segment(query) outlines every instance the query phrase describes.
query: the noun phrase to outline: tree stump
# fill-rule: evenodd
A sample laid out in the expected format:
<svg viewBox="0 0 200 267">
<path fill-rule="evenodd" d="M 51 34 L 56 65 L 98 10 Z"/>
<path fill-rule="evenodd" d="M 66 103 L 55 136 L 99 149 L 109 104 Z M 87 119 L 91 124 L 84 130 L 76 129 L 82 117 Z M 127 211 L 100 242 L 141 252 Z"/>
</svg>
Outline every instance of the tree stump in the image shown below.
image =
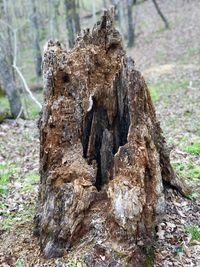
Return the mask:
<svg viewBox="0 0 200 267">
<path fill-rule="evenodd" d="M 38 204 L 34 232 L 39 238 L 41 249 L 46 257 L 60 257 L 71 247 L 85 237 L 91 236 L 97 243 L 101 243 L 113 250 L 121 250 L 128 255 L 132 255 L 131 266 L 141 266 L 145 260 L 145 249 L 153 243 L 156 224 L 165 212 L 165 204 L 164 189 L 168 186 L 175 188 L 183 194 L 187 193 L 184 185 L 174 172 L 170 164 L 169 154 L 145 81 L 139 72 L 135 70 L 133 60 L 127 57 L 122 47 L 120 33 L 114 28 L 111 12 L 105 11 L 100 22 L 95 25 L 92 31 L 86 30 L 78 37 L 74 48 L 68 52 L 60 43 L 50 41 L 44 53 L 43 66 L 45 89 L 45 98 L 42 115 L 39 123 L 40 131 L 40 171 L 41 177 Z M 91 266 L 105 266 L 99 265 L 95 261 Z M 107 265 L 110 259 L 105 258 Z"/>
</svg>

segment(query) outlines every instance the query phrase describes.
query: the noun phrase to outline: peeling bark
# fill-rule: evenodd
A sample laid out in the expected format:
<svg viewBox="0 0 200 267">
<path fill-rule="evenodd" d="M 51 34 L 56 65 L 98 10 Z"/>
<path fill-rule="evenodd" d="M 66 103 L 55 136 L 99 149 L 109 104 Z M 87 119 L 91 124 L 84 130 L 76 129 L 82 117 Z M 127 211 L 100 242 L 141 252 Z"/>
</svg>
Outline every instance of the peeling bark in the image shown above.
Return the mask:
<svg viewBox="0 0 200 267">
<path fill-rule="evenodd" d="M 40 168 L 41 178 L 37 213 L 35 217 L 35 234 L 39 236 L 41 249 L 47 257 L 61 257 L 67 249 L 91 233 L 94 239 L 104 242 L 111 248 L 120 250 L 132 256 L 131 266 L 141 266 L 145 259 L 144 249 L 138 245 L 139 241 L 146 247 L 153 243 L 156 223 L 165 212 L 165 206 L 164 189 L 167 185 L 176 188 L 185 194 L 186 189 L 181 181 L 176 176 L 171 166 L 165 142 L 145 81 L 139 72 L 135 70 L 133 60 L 127 57 L 121 45 L 121 36 L 113 26 L 112 17 L 106 10 L 101 20 L 96 24 L 91 32 L 87 30 L 77 40 L 73 50 L 67 51 L 58 43 L 49 42 L 48 47 L 44 54 L 43 68 L 45 85 L 45 98 L 42 115 L 39 123 L 40 129 Z M 92 266 L 105 266 L 96 264 Z"/>
</svg>

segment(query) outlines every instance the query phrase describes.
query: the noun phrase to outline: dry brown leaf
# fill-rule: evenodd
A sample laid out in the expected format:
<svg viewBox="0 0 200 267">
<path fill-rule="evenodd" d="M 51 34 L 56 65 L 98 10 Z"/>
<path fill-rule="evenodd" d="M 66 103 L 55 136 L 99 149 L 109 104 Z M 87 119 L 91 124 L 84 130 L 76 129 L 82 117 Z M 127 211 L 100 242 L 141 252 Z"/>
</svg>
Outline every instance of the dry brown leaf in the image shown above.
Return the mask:
<svg viewBox="0 0 200 267">
<path fill-rule="evenodd" d="M 187 257 L 191 257 L 191 252 L 189 248 L 187 247 L 185 247 L 185 255 L 186 253 Z"/>
<path fill-rule="evenodd" d="M 200 245 L 200 241 L 196 240 L 192 240 L 191 243 L 193 245 Z"/>
</svg>

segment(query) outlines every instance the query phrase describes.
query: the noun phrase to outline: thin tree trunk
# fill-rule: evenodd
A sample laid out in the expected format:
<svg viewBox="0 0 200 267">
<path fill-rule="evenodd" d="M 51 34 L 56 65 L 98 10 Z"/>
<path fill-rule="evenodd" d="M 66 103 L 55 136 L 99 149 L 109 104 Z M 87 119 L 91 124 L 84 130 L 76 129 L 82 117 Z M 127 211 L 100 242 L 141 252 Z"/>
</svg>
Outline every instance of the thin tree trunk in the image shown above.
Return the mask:
<svg viewBox="0 0 200 267">
<path fill-rule="evenodd" d="M 0 75 L 2 83 L 7 95 L 10 107 L 11 114 L 12 118 L 17 118 L 20 114 L 20 117 L 24 118 L 23 108 L 22 106 L 21 99 L 19 93 L 17 89 L 15 75 L 13 67 L 13 60 L 14 56 L 13 45 L 13 38 L 10 23 L 11 23 L 10 18 L 8 11 L 8 2 L 4 0 L 1 4 L 2 4 L 2 10 L 1 17 L 0 17 L 4 22 L 5 23 L 0 26 L 4 28 L 3 29 L 0 33 Z"/>
<path fill-rule="evenodd" d="M 30 15 L 31 31 L 33 40 L 32 42 L 33 48 L 34 62 L 35 66 L 35 70 L 37 77 L 40 77 L 41 75 L 41 65 L 42 61 L 41 52 L 39 41 L 39 28 L 37 14 L 36 4 L 35 0 L 30 0 Z"/>
<path fill-rule="evenodd" d="M 41 178 L 37 213 L 35 217 L 35 228 L 34 233 L 39 236 L 42 252 L 48 257 L 60 257 L 71 247 L 83 238 L 85 242 L 94 243 L 94 248 L 90 247 L 90 255 L 85 258 L 85 266 L 116 266 L 111 263 L 115 256 L 115 251 L 122 251 L 130 256 L 130 266 L 142 266 L 146 258 L 145 251 L 149 251 L 154 239 L 155 226 L 158 219 L 164 215 L 165 209 L 164 187 L 167 185 L 186 193 L 184 186 L 173 171 L 160 126 L 145 81 L 139 72 L 135 70 L 133 61 L 127 57 L 122 47 L 120 34 L 113 26 L 113 19 L 107 11 L 91 32 L 87 31 L 72 50 L 67 52 L 59 43 L 49 43 L 44 55 L 45 104 L 40 122 L 40 170 Z M 98 258 L 98 255 L 105 255 L 104 259 Z M 139 240 L 144 246 L 138 245 Z"/>
<path fill-rule="evenodd" d="M 21 111 L 21 116 L 19 117 L 24 117 L 24 113 L 22 111 L 22 105 L 21 101 L 20 96 L 16 88 L 15 82 L 13 81 L 12 68 L 11 66 L 9 67 L 8 63 L 5 58 L 5 56 L 0 46 L 0 76 L 8 98 L 9 103 L 10 107 L 11 113 L 12 118 L 17 118 Z"/>
<path fill-rule="evenodd" d="M 128 26 L 128 45 L 126 46 L 131 47 L 133 47 L 135 39 L 135 31 L 133 23 L 133 13 L 132 9 L 133 5 L 133 1 L 131 0 L 127 0 L 127 10 Z"/>
<path fill-rule="evenodd" d="M 163 21 L 165 25 L 165 28 L 169 29 L 167 28 L 169 28 L 169 24 L 167 20 L 163 14 L 160 8 L 159 7 L 159 6 L 156 0 L 152 0 L 155 7 L 158 13 Z"/>
<path fill-rule="evenodd" d="M 79 31 L 80 33 L 80 22 L 79 15 L 77 11 L 77 7 L 78 3 L 76 0 L 65 0 L 66 19 L 66 24 L 68 32 L 68 43 L 70 48 L 72 48 L 74 46 L 76 35 Z"/>
<path fill-rule="evenodd" d="M 49 0 L 49 6 L 50 22 L 50 38 L 57 39 L 55 38 L 59 36 L 59 28 L 57 19 L 59 14 L 58 8 L 59 8 L 60 1 L 58 0 Z"/>
</svg>

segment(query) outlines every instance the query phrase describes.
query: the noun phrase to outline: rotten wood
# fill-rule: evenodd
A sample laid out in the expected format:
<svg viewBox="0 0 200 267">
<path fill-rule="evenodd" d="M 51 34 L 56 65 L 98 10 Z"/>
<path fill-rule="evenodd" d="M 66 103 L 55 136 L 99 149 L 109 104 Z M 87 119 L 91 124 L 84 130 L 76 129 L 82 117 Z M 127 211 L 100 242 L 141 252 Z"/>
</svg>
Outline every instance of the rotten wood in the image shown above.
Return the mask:
<svg viewBox="0 0 200 267">
<path fill-rule="evenodd" d="M 34 232 L 39 238 L 42 252 L 48 257 L 60 257 L 72 246 L 84 238 L 91 236 L 99 243 L 106 244 L 109 250 L 120 250 L 131 256 L 131 266 L 141 266 L 145 260 L 145 249 L 153 244 L 156 224 L 162 217 L 165 212 L 165 190 L 167 186 L 175 188 L 183 194 L 187 194 L 187 190 L 182 181 L 176 176 L 170 163 L 169 154 L 151 99 L 147 86 L 141 74 L 135 69 L 133 60 L 127 57 L 122 47 L 120 33 L 113 27 L 113 19 L 110 12 L 105 11 L 101 21 L 96 24 L 92 31 L 88 30 L 78 37 L 74 48 L 68 51 L 59 43 L 50 41 L 44 54 L 43 67 L 45 86 L 45 98 L 42 115 L 39 123 L 40 131 L 40 171 L 41 177 L 37 213 L 35 217 L 35 227 Z M 105 260 L 107 265 L 111 260 L 110 256 Z M 104 266 L 93 262 L 91 266 Z"/>
</svg>

